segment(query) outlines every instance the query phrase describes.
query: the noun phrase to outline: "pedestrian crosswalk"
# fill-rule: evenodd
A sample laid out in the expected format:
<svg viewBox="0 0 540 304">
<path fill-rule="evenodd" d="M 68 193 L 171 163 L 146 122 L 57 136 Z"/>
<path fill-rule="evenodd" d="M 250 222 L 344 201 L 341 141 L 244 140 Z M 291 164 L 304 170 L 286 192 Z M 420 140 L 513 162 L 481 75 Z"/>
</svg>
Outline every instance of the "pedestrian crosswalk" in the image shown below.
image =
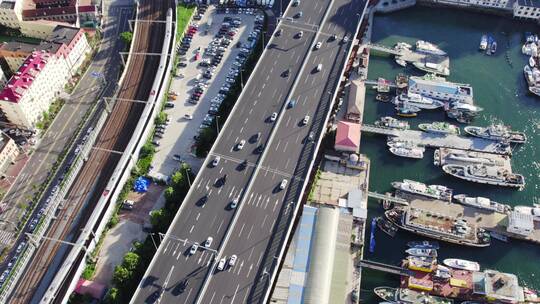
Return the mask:
<svg viewBox="0 0 540 304">
<path fill-rule="evenodd" d="M 3 230 L 0 230 L 0 244 L 4 245 L 8 245 L 11 244 L 12 240 L 13 242 L 15 238 L 15 233 Z"/>
</svg>

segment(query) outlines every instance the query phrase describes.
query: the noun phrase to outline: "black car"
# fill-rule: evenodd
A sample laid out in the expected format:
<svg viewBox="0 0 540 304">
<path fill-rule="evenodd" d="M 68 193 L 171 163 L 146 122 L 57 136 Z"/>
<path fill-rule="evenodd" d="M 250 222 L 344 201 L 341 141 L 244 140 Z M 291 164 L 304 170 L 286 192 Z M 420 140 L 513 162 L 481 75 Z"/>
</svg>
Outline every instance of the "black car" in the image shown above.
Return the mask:
<svg viewBox="0 0 540 304">
<path fill-rule="evenodd" d="M 204 91 L 205 90 L 199 87 L 197 87 L 193 90 L 198 93 L 203 93 Z"/>
<path fill-rule="evenodd" d="M 188 65 L 184 62 L 180 62 L 179 64 L 178 62 L 178 67 L 185 67 Z"/>
<path fill-rule="evenodd" d="M 200 98 L 201 97 L 197 95 L 193 95 L 192 94 L 191 99 L 198 101 Z"/>
<path fill-rule="evenodd" d="M 260 145 L 256 148 L 254 152 L 257 154 L 261 154 L 263 152 L 264 148 L 264 144 L 262 144 Z"/>
</svg>

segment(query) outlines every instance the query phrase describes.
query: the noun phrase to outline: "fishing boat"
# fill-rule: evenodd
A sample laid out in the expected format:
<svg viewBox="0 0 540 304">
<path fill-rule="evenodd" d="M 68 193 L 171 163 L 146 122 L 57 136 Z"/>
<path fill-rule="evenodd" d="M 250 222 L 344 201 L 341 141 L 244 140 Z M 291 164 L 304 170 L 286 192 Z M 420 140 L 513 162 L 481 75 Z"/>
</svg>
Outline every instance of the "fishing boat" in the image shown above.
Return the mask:
<svg viewBox="0 0 540 304">
<path fill-rule="evenodd" d="M 497 42 L 495 41 L 493 41 L 490 47 L 490 50 L 491 54 L 495 54 L 497 49 Z"/>
<path fill-rule="evenodd" d="M 450 110 L 458 111 L 466 113 L 470 115 L 475 115 L 479 114 L 479 112 L 483 111 L 483 108 L 469 103 L 455 102 L 454 102 L 450 104 L 449 109 Z"/>
<path fill-rule="evenodd" d="M 405 252 L 410 255 L 414 256 L 427 257 L 437 257 L 437 250 L 433 249 L 412 248 L 410 248 L 405 251 Z"/>
<path fill-rule="evenodd" d="M 407 104 L 401 104 L 395 107 L 398 116 L 407 117 L 415 117 L 417 116 L 417 112 L 421 111 L 421 109 L 415 106 L 414 106 Z"/>
<path fill-rule="evenodd" d="M 461 204 L 485 210 L 493 211 L 501 213 L 507 213 L 511 211 L 511 206 L 493 201 L 488 198 L 482 197 L 470 197 L 464 194 L 457 194 L 459 195 L 454 195 L 454 199 Z"/>
<path fill-rule="evenodd" d="M 389 151 L 394 155 L 406 158 L 418 159 L 422 159 L 424 156 L 424 149 L 420 148 L 410 147 L 390 147 Z"/>
<path fill-rule="evenodd" d="M 531 67 L 535 67 L 536 65 L 536 61 L 534 57 L 532 55 L 529 59 L 529 66 Z"/>
<path fill-rule="evenodd" d="M 441 265 L 437 265 L 434 275 L 435 277 L 446 280 L 451 278 L 452 274 L 450 269 L 446 267 Z"/>
<path fill-rule="evenodd" d="M 436 45 L 426 41 L 420 40 L 419 39 L 416 43 L 416 50 L 425 53 L 441 56 L 445 56 L 448 54 L 442 50 L 437 46 Z"/>
<path fill-rule="evenodd" d="M 375 294 L 385 301 L 392 303 L 407 304 L 454 304 L 453 300 L 435 296 L 428 295 L 424 293 L 410 289 L 404 288 L 378 287 L 374 289 Z"/>
<path fill-rule="evenodd" d="M 398 230 L 398 227 L 397 227 L 391 222 L 387 220 L 383 217 L 377 217 L 376 220 L 377 225 L 381 230 L 387 234 L 392 237 L 396 237 L 395 236 Z"/>
<path fill-rule="evenodd" d="M 431 249 L 433 249 L 438 250 L 440 247 L 438 242 L 434 241 L 411 241 L 407 243 L 407 246 L 411 248 Z"/>
<path fill-rule="evenodd" d="M 447 266 L 452 268 L 465 270 L 472 271 L 480 271 L 480 267 L 479 263 L 472 261 L 461 259 L 453 258 L 443 259 L 443 264 Z"/>
<path fill-rule="evenodd" d="M 401 121 L 395 118 L 389 116 L 385 116 L 378 119 L 374 124 L 379 127 L 394 129 L 402 130 L 406 130 L 410 128 L 409 123 L 407 122 Z"/>
<path fill-rule="evenodd" d="M 460 133 L 460 128 L 452 124 L 451 124 L 444 122 L 434 122 L 432 123 L 423 123 L 418 125 L 418 128 L 426 132 L 441 134 L 452 134 L 459 135 Z"/>
<path fill-rule="evenodd" d="M 488 44 L 488 40 L 487 35 L 482 35 L 479 47 L 479 50 L 484 51 L 487 49 Z"/>
<path fill-rule="evenodd" d="M 403 67 L 406 67 L 407 64 L 405 60 L 397 58 L 396 57 L 395 61 L 397 64 Z"/>
<path fill-rule="evenodd" d="M 394 97 L 392 101 L 395 105 L 412 106 L 422 109 L 426 109 L 430 110 L 440 108 L 445 104 L 443 102 L 435 99 L 423 96 L 419 94 L 409 92 L 409 93 L 405 94 L 403 93 Z"/>
<path fill-rule="evenodd" d="M 448 174 L 461 179 L 473 182 L 492 185 L 517 188 L 521 190 L 525 187 L 525 179 L 523 175 L 512 173 L 505 169 L 491 166 L 486 166 L 482 164 L 466 165 L 449 164 L 442 167 L 443 171 Z"/>
<path fill-rule="evenodd" d="M 494 231 L 490 231 L 490 234 L 493 240 L 494 239 L 499 240 L 499 241 L 507 243 L 508 241 L 508 236 L 502 234 Z"/>
<path fill-rule="evenodd" d="M 492 124 L 487 127 L 469 126 L 465 126 L 464 131 L 469 135 L 486 139 L 496 141 L 507 141 L 513 143 L 517 143 L 521 144 L 526 143 L 527 139 L 526 133 L 515 131 L 510 130 L 510 128 L 501 124 Z"/>
<path fill-rule="evenodd" d="M 406 192 L 431 198 L 442 200 L 450 201 L 452 196 L 452 192 L 453 190 L 445 186 L 439 185 L 427 185 L 423 183 L 406 179 L 400 182 L 398 181 L 392 182 L 392 186 L 396 189 Z"/>
<path fill-rule="evenodd" d="M 389 95 L 384 93 L 378 93 L 375 98 L 378 101 L 383 102 L 387 102 L 391 99 Z"/>
<path fill-rule="evenodd" d="M 393 147 L 400 148 L 398 147 L 410 148 L 414 148 L 421 149 L 423 153 L 424 151 L 425 153 L 425 147 L 423 146 L 418 145 L 415 143 L 411 141 L 402 140 L 395 137 L 388 137 L 387 142 L 387 146 L 389 147 Z"/>
</svg>

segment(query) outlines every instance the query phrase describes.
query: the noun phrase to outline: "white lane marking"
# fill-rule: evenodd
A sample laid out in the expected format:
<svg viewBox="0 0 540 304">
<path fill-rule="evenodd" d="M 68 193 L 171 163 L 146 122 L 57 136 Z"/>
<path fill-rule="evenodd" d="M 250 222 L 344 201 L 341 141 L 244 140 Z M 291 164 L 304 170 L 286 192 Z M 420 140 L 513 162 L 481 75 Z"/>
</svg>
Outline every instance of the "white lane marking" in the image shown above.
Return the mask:
<svg viewBox="0 0 540 304">
<path fill-rule="evenodd" d="M 196 220 L 197 222 L 200 216 L 200 211 L 196 217 Z"/>
<path fill-rule="evenodd" d="M 272 66 L 270 70 L 270 74 L 273 72 L 274 66 Z"/>
<path fill-rule="evenodd" d="M 264 218 L 262 223 L 261 224 L 261 228 L 265 226 L 264 225 L 268 216 L 268 214 L 266 214 Z"/>
<path fill-rule="evenodd" d="M 241 130 L 240 128 L 240 133 L 242 133 L 244 128 L 244 126 L 242 126 Z"/>
<path fill-rule="evenodd" d="M 225 295 L 223 295 L 221 299 L 220 304 L 222 304 L 225 297 Z M 231 301 L 231 303 L 232 303 L 232 302 Z"/>
<path fill-rule="evenodd" d="M 234 185 L 229 194 L 229 199 L 231 197 L 235 189 L 235 187 Z"/>
<path fill-rule="evenodd" d="M 261 90 L 265 88 L 266 84 L 267 83 L 263 83 Z M 268 81 L 268 78 L 267 79 Z"/>
<path fill-rule="evenodd" d="M 224 220 L 223 218 L 219 226 L 218 227 L 217 233 L 218 231 L 218 234 L 224 222 Z"/>
<path fill-rule="evenodd" d="M 288 146 L 288 142 L 289 144 L 288 140 L 285 144 L 285 148 L 284 146 L 283 152 L 286 152 L 286 150 Z"/>
<path fill-rule="evenodd" d="M 262 257 L 262 256 L 264 252 L 261 252 L 260 256 L 259 257 L 256 265 L 258 266 L 260 264 Z"/>
<path fill-rule="evenodd" d="M 252 247 L 252 249 L 248 257 L 248 260 L 250 260 L 252 255 L 254 251 L 254 247 Z"/>
<path fill-rule="evenodd" d="M 224 168 L 222 167 L 219 172 L 221 174 Z"/>
<path fill-rule="evenodd" d="M 181 249 L 178 253 L 177 258 L 178 261 L 179 259 L 180 258 L 182 254 L 182 250 Z"/>
<path fill-rule="evenodd" d="M 164 292 L 165 292 L 166 288 L 167 285 L 169 281 L 171 276 L 174 269 L 174 265 L 173 265 L 164 282 L 163 287 L 160 292 L 159 299 L 158 297 L 157 303 L 160 303 Z"/>
<path fill-rule="evenodd" d="M 234 300 L 238 291 L 239 288 L 239 284 L 238 284 L 236 289 L 232 298 L 231 303 L 234 303 Z"/>
<path fill-rule="evenodd" d="M 246 277 L 249 277 L 249 275 L 251 271 L 253 268 L 253 264 L 251 264 L 247 273 Z"/>
<path fill-rule="evenodd" d="M 192 293 L 193 288 L 191 288 L 188 293 L 186 298 L 184 302 L 184 304 L 186 304 L 189 298 L 191 291 Z"/>
<path fill-rule="evenodd" d="M 193 233 L 192 232 L 194 228 L 194 225 L 193 225 L 190 230 L 189 233 Z"/>
<path fill-rule="evenodd" d="M 257 96 L 258 97 L 262 96 L 261 95 L 261 91 L 260 90 Z"/>
<path fill-rule="evenodd" d="M 172 255 L 175 255 L 177 251 L 179 246 L 180 246 L 180 243 L 177 243 L 177 245 L 174 250 Z"/>
<path fill-rule="evenodd" d="M 167 250 L 171 242 L 169 241 L 168 241 L 166 246 L 163 252 L 166 253 Z"/>
<path fill-rule="evenodd" d="M 242 233 L 245 226 L 245 223 L 243 223 L 240 231 L 238 235 L 239 239 L 240 238 Z"/>
<path fill-rule="evenodd" d="M 313 77 L 311 83 L 312 87 L 313 86 L 316 79 L 317 78 Z"/>
<path fill-rule="evenodd" d="M 275 150 L 277 151 L 281 142 L 281 140 L 278 140 Z"/>
<path fill-rule="evenodd" d="M 252 225 L 248 234 L 247 239 L 249 239 L 253 229 L 253 225 Z"/>
<path fill-rule="evenodd" d="M 277 198 L 273 208 L 272 212 L 275 212 L 276 209 L 279 201 Z"/>
<path fill-rule="evenodd" d="M 286 127 L 288 127 L 291 120 L 291 116 L 289 116 L 287 122 L 286 123 Z"/>
<path fill-rule="evenodd" d="M 286 166 L 285 164 L 285 169 L 287 169 L 290 161 L 290 159 L 287 159 Z"/>
<path fill-rule="evenodd" d="M 241 271 L 242 267 L 243 269 L 244 262 L 243 260 L 238 268 L 238 270 L 236 274 L 239 275 Z"/>
<path fill-rule="evenodd" d="M 209 303 L 210 304 L 211 304 L 215 296 L 216 292 L 214 292 Z"/>
</svg>

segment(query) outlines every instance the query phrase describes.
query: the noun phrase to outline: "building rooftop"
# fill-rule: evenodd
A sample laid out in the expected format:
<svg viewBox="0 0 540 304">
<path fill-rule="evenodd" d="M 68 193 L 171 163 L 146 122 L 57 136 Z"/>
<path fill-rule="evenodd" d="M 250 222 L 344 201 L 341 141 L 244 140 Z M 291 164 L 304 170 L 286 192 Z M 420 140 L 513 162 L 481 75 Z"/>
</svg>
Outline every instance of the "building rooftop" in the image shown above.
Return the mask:
<svg viewBox="0 0 540 304">
<path fill-rule="evenodd" d="M 518 1 L 518 5 L 523 6 L 531 7 L 540 8 L 540 1 L 538 0 L 516 0 Z"/>
<path fill-rule="evenodd" d="M 23 17 L 28 18 L 43 17 L 59 15 L 72 15 L 77 13 L 76 6 L 78 1 L 79 12 L 86 12 L 95 10 L 95 6 L 91 4 L 91 0 L 56 0 L 52 1 L 48 0 L 24 0 Z"/>
<path fill-rule="evenodd" d="M 354 114 L 358 115 L 362 114 L 363 105 L 365 96 L 365 90 L 366 92 L 364 81 L 357 79 L 352 81 L 351 80 L 349 99 L 348 98 L 347 114 Z"/>
<path fill-rule="evenodd" d="M 409 79 L 409 87 L 415 87 L 420 85 L 428 90 L 442 93 L 447 94 L 451 94 L 468 95 L 472 97 L 472 88 L 469 86 L 471 85 L 454 83 L 450 82 L 438 77 L 434 78 L 424 77 L 411 76 Z"/>
<path fill-rule="evenodd" d="M 7 0 L 9 1 L 4 0 L 0 0 L 0 8 L 7 9 L 13 9 L 15 6 L 15 1 L 13 0 Z"/>
<path fill-rule="evenodd" d="M 58 25 L 53 31 L 45 40 L 52 42 L 58 43 L 62 43 L 68 45 L 71 43 L 71 42 L 76 36 L 80 30 L 79 28 L 68 26 L 62 25 Z"/>
<path fill-rule="evenodd" d="M 18 103 L 24 93 L 32 84 L 35 78 L 46 64 L 50 56 L 49 52 L 34 52 L 28 56 L 17 72 L 12 76 L 4 88 L 0 93 L 0 100 L 8 101 Z"/>
<path fill-rule="evenodd" d="M 32 44 L 24 42 L 10 41 L 12 42 L 5 42 L 1 44 L 0 49 L 0 50 L 8 52 L 19 52 L 30 53 L 32 52 L 40 49 L 40 46 L 36 44 Z"/>
<path fill-rule="evenodd" d="M 360 140 L 360 125 L 356 123 L 347 122 L 343 121 L 338 121 L 335 144 L 336 148 L 343 147 L 347 147 L 351 149 L 359 150 Z"/>
</svg>

